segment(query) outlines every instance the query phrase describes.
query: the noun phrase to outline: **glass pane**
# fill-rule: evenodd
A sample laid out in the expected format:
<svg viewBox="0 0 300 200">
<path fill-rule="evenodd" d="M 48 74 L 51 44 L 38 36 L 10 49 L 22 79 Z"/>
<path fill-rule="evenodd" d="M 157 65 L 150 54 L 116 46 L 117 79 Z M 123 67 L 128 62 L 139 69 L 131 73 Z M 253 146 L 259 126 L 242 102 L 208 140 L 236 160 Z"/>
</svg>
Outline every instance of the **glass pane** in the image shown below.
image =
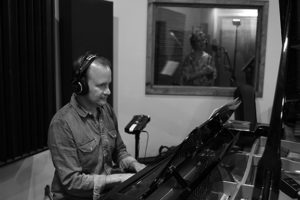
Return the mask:
<svg viewBox="0 0 300 200">
<path fill-rule="evenodd" d="M 257 27 L 258 9 L 224 8 L 202 7 L 194 7 L 162 6 L 156 7 L 153 24 L 155 32 L 155 38 L 154 47 L 155 51 L 154 58 L 153 80 L 154 85 L 202 86 L 232 87 L 239 83 L 255 86 L 255 77 L 256 39 Z"/>
</svg>

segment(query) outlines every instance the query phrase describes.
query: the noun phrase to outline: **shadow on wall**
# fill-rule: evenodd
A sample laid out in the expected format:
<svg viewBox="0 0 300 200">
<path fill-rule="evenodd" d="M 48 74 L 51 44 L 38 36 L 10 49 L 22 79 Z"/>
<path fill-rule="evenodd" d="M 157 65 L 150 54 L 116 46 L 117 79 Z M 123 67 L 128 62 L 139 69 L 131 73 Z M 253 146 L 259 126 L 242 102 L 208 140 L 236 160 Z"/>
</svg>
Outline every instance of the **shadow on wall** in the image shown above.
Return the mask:
<svg viewBox="0 0 300 200">
<path fill-rule="evenodd" d="M 26 200 L 40 200 L 44 198 L 44 189 L 47 184 L 50 185 L 53 177 L 54 169 L 52 162 L 51 157 L 49 150 L 43 152 L 8 165 L 0 168 L 0 200 L 17 200 L 21 199 Z"/>
</svg>

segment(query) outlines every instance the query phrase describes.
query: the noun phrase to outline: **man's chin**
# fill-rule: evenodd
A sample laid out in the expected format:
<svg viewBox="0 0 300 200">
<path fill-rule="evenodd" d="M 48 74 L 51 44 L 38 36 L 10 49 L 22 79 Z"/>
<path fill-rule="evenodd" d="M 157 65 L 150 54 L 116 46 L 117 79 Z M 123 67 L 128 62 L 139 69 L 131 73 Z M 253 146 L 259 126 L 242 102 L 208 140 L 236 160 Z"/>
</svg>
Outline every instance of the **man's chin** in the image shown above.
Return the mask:
<svg viewBox="0 0 300 200">
<path fill-rule="evenodd" d="M 98 103 L 99 106 L 105 105 L 107 102 L 106 98 L 105 100 L 100 100 Z"/>
</svg>

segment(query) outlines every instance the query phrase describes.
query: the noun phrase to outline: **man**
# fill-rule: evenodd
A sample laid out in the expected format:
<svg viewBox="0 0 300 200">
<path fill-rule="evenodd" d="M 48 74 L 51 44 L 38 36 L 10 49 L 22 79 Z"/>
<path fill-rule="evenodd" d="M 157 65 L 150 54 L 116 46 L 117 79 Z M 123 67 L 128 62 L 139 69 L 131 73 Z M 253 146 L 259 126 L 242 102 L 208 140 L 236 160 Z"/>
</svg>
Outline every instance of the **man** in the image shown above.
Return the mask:
<svg viewBox="0 0 300 200">
<path fill-rule="evenodd" d="M 132 176 L 132 173 L 123 173 L 113 174 L 114 170 L 114 164 L 118 165 L 122 171 L 128 169 L 135 172 L 139 171 L 146 166 L 136 161 L 127 151 L 118 131 L 117 120 L 115 114 L 107 101 L 110 91 L 109 86 L 111 82 L 111 75 L 110 62 L 106 59 L 93 54 L 87 53 L 79 57 L 74 64 L 73 92 L 70 102 L 60 109 L 54 116 L 50 124 L 48 134 L 48 144 L 52 157 L 53 163 L 55 167 L 55 172 L 52 184 L 53 199 L 99 199 L 104 192 L 115 184 L 122 182 Z"/>
</svg>

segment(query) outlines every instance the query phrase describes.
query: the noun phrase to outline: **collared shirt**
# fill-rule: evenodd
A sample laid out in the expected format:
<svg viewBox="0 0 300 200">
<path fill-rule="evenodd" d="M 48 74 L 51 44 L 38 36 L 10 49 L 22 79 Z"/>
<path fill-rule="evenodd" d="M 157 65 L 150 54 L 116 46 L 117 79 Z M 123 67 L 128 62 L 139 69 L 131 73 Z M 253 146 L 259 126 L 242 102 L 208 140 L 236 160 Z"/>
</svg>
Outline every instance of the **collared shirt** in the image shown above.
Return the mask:
<svg viewBox="0 0 300 200">
<path fill-rule="evenodd" d="M 54 116 L 50 124 L 48 132 L 48 144 L 52 157 L 53 163 L 55 167 L 55 172 L 52 184 L 52 191 L 56 197 L 72 199 L 91 199 L 93 194 L 94 180 L 94 175 L 99 174 L 106 175 L 111 173 L 113 163 L 119 164 L 122 159 L 130 156 L 127 151 L 118 131 L 117 122 L 116 117 L 110 106 L 106 104 L 98 108 L 99 117 L 95 117 L 81 106 L 76 99 L 76 95 L 73 94 L 69 103 L 59 110 Z"/>
</svg>

